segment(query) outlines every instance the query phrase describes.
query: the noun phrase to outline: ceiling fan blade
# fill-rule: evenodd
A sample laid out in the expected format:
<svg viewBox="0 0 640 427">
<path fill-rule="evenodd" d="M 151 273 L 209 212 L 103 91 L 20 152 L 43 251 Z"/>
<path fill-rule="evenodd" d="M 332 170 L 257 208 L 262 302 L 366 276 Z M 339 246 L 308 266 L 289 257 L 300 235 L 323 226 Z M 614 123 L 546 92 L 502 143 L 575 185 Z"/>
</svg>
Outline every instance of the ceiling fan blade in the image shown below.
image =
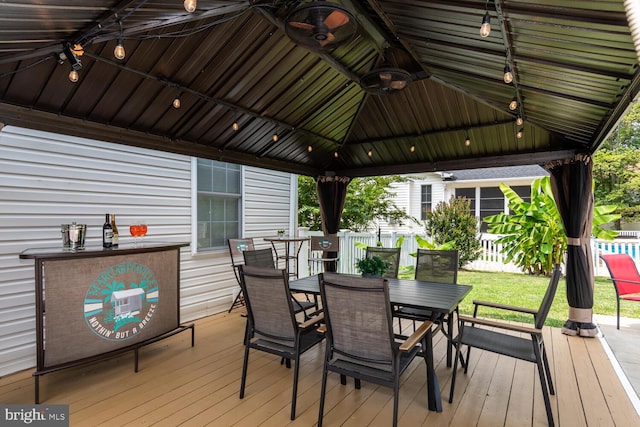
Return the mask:
<svg viewBox="0 0 640 427">
<path fill-rule="evenodd" d="M 404 80 L 394 80 L 396 81 L 392 81 L 389 86 L 393 89 L 396 90 L 401 90 L 405 88 L 407 84 L 408 83 Z"/>
<path fill-rule="evenodd" d="M 336 10 L 330 13 L 324 21 L 324 23 L 328 29 L 332 30 L 342 26 L 349 22 L 349 17 L 345 13 Z"/>
<path fill-rule="evenodd" d="M 293 21 L 288 23 L 290 26 L 302 29 L 309 30 L 313 29 L 314 27 L 314 25 L 304 22 L 297 22 Z"/>
</svg>

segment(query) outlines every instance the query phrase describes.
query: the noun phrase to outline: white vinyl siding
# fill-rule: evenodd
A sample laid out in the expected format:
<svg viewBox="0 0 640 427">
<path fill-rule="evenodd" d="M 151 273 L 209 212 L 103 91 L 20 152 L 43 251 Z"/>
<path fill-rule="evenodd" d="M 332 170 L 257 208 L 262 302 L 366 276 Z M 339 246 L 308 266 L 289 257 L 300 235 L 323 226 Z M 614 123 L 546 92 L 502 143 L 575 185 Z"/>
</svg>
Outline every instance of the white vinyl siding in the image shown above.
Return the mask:
<svg viewBox="0 0 640 427">
<path fill-rule="evenodd" d="M 135 218 L 146 219 L 148 226 L 147 240 L 169 242 L 191 242 L 192 228 L 192 158 L 185 156 L 7 126 L 0 133 L 0 376 L 35 366 L 34 266 L 32 260 L 19 260 L 19 253 L 27 248 L 62 247 L 60 225 L 74 222 L 87 225 L 86 245 L 100 245 L 104 213 L 115 213 L 122 243 L 132 241 L 127 228 Z M 180 312 L 182 321 L 188 321 L 229 309 L 237 285 L 226 248 L 195 255 L 187 246 L 181 250 Z M 255 237 L 271 235 L 279 228 L 290 229 L 291 174 L 245 167 L 242 200 L 246 232 Z"/>
</svg>

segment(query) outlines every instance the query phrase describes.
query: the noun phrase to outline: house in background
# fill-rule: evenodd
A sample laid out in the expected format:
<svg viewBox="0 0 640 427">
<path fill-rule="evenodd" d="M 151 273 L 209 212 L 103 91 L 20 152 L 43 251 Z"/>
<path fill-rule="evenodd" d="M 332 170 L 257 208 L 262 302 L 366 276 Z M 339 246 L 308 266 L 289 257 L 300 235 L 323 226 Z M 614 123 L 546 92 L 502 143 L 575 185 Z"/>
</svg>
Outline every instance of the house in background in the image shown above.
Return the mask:
<svg viewBox="0 0 640 427">
<path fill-rule="evenodd" d="M 499 188 L 500 182 L 508 185 L 525 200 L 530 200 L 530 185 L 537 178 L 548 175 L 544 169 L 537 165 L 524 166 L 502 167 L 468 170 L 454 170 L 450 171 L 407 175 L 410 179 L 406 182 L 394 184 L 393 189 L 396 194 L 394 201 L 398 207 L 404 210 L 417 221 L 406 221 L 402 224 L 383 221 L 379 223 L 381 232 L 386 233 L 392 232 L 399 233 L 424 233 L 423 222 L 426 218 L 426 213 L 436 207 L 438 203 L 448 200 L 452 197 L 465 197 L 471 201 L 471 209 L 475 216 L 479 219 L 502 212 L 508 212 L 507 201 Z M 486 224 L 481 223 L 481 231 L 486 231 Z"/>
</svg>

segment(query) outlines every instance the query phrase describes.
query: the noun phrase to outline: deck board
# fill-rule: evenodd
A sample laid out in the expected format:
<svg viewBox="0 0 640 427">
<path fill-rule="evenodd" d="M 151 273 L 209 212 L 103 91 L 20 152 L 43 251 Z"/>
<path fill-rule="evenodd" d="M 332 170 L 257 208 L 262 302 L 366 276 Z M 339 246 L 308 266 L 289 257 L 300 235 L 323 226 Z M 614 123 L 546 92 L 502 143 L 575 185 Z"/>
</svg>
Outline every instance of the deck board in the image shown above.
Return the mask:
<svg viewBox="0 0 640 427">
<path fill-rule="evenodd" d="M 97 363 L 51 373 L 41 377 L 41 398 L 43 403 L 65 403 L 70 405 L 71 426 L 177 425 L 264 426 L 311 426 L 317 422 L 324 344 L 304 354 L 301 361 L 296 421 L 289 421 L 292 373 L 274 356 L 252 350 L 244 399 L 238 398 L 243 352 L 244 319 L 235 311 L 207 317 L 196 322 L 196 346 L 191 348 L 189 334 L 179 334 L 149 346 L 140 352 L 140 372 L 133 373 L 133 355 L 129 353 Z M 468 374 L 459 368 L 454 401 L 449 405 L 448 398 L 452 370 L 445 365 L 445 341 L 441 333 L 434 334 L 434 360 L 442 394 L 444 411 L 439 414 L 426 409 L 426 372 L 422 359 L 415 360 L 401 380 L 399 407 L 399 425 L 450 426 L 529 426 L 546 425 L 546 416 L 535 365 L 473 349 Z M 557 394 L 551 398 L 555 418 L 559 426 L 604 425 L 640 425 L 640 419 L 617 376 L 599 340 L 565 336 L 558 329 L 546 328 L 545 339 Z M 346 386 L 340 386 L 338 374 L 329 374 L 324 421 L 326 426 L 388 426 L 391 421 L 393 400 L 391 389 L 364 382 L 361 390 L 355 390 L 351 379 Z M 24 371 L 0 379 L 0 401 L 4 403 L 32 403 L 34 387 L 31 371 Z M 411 325 L 405 321 L 403 328 L 410 333 Z"/>
</svg>

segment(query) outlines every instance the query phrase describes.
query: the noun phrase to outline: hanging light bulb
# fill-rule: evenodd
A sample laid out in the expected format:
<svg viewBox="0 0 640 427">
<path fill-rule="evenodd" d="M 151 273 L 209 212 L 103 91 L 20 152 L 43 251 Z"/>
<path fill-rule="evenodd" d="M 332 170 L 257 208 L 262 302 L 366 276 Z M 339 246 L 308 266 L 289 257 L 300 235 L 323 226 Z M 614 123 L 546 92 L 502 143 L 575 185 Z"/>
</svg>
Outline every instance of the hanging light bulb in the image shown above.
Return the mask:
<svg viewBox="0 0 640 427">
<path fill-rule="evenodd" d="M 197 4 L 197 0 L 184 0 L 184 7 L 187 12 L 192 13 L 196 10 Z"/>
<path fill-rule="evenodd" d="M 122 39 L 118 39 L 117 45 L 114 49 L 114 57 L 119 60 L 123 60 L 125 58 L 126 54 L 124 47 L 123 41 Z"/>
<path fill-rule="evenodd" d="M 470 146 L 471 142 L 470 138 L 467 134 L 465 141 L 464 140 L 465 146 Z"/>
<path fill-rule="evenodd" d="M 124 59 L 126 54 L 125 52 L 123 40 L 123 31 L 122 22 L 119 18 L 117 22 L 120 28 L 120 36 L 114 49 L 114 57 L 119 60 L 123 60 Z"/>
<path fill-rule="evenodd" d="M 175 97 L 172 103 L 172 104 L 175 109 L 179 109 L 181 106 L 181 101 L 178 95 L 177 97 Z"/>
<path fill-rule="evenodd" d="M 373 154 L 371 149 L 369 149 L 367 153 L 368 156 L 371 157 L 372 157 L 372 153 Z"/>
<path fill-rule="evenodd" d="M 516 119 L 516 123 L 518 126 L 522 126 L 524 122 L 524 121 L 521 115 L 519 114 L 518 114 Z"/>
<path fill-rule="evenodd" d="M 73 69 L 69 72 L 69 73 L 68 77 L 70 81 L 74 83 L 78 81 L 79 79 L 79 74 L 77 70 Z"/>
<path fill-rule="evenodd" d="M 504 68 L 504 74 L 503 79 L 504 83 L 509 84 L 512 82 L 514 77 L 510 66 L 507 63 Z"/>
<path fill-rule="evenodd" d="M 272 139 L 275 143 L 276 142 L 279 140 L 279 137 L 277 133 L 274 133 L 272 137 Z"/>
<path fill-rule="evenodd" d="M 509 104 L 509 109 L 513 111 L 517 109 L 518 105 L 517 97 L 515 96 L 514 96 Z"/>
<path fill-rule="evenodd" d="M 339 157 L 339 155 L 338 151 L 334 151 L 334 157 L 337 158 Z"/>
<path fill-rule="evenodd" d="M 415 145 L 412 144 L 410 147 L 410 151 L 413 152 L 415 152 Z"/>
<path fill-rule="evenodd" d="M 232 125 L 232 129 L 235 131 L 238 131 L 239 129 L 239 125 L 237 121 L 234 121 Z"/>
<path fill-rule="evenodd" d="M 490 22 L 490 16 L 488 11 L 487 10 L 482 20 L 482 24 L 480 28 L 480 36 L 483 38 L 489 37 L 491 29 Z"/>
<path fill-rule="evenodd" d="M 312 152 L 313 148 L 310 144 L 307 148 L 307 150 L 308 152 Z"/>
<path fill-rule="evenodd" d="M 516 134 L 516 136 L 518 139 L 522 138 L 524 131 L 523 127 L 522 129 L 521 127 Z"/>
</svg>

